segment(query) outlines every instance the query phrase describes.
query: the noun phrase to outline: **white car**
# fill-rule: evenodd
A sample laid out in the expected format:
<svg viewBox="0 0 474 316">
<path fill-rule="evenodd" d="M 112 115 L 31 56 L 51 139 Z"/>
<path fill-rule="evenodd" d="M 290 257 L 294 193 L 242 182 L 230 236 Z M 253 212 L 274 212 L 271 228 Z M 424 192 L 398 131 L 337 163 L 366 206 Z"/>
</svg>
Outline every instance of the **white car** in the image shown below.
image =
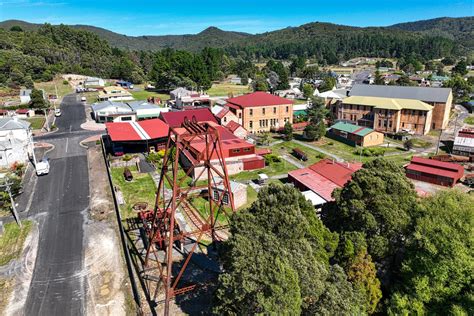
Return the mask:
<svg viewBox="0 0 474 316">
<path fill-rule="evenodd" d="M 55 109 L 54 113 L 56 117 L 58 117 L 62 115 L 62 113 L 60 109 Z"/>
<path fill-rule="evenodd" d="M 86 102 L 87 100 L 85 96 L 81 97 L 81 102 Z"/>
<path fill-rule="evenodd" d="M 36 167 L 36 172 L 37 176 L 45 175 L 49 173 L 50 167 L 50 165 L 48 159 L 44 159 L 38 162 L 37 163 L 35 167 Z"/>
</svg>

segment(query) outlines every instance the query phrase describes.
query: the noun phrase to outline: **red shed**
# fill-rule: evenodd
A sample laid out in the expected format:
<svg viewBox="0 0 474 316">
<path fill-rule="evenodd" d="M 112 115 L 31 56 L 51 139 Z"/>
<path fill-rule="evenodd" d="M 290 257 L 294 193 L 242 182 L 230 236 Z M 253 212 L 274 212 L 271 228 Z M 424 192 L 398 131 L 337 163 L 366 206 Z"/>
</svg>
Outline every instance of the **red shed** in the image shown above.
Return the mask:
<svg viewBox="0 0 474 316">
<path fill-rule="evenodd" d="M 444 186 L 454 186 L 463 176 L 464 172 L 464 168 L 458 164 L 417 157 L 413 157 L 412 161 L 406 168 L 406 176 L 412 179 L 436 184 Z"/>
</svg>

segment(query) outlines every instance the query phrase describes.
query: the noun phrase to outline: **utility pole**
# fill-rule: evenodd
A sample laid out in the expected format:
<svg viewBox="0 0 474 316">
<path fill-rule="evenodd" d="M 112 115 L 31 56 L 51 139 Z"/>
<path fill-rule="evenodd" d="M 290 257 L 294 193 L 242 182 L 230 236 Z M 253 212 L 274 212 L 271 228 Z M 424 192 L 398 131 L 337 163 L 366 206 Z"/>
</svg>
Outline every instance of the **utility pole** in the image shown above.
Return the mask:
<svg viewBox="0 0 474 316">
<path fill-rule="evenodd" d="M 15 220 L 21 229 L 22 225 L 18 215 L 13 197 L 11 191 L 11 184 L 7 179 L 4 185 L 1 186 L 4 187 L 9 196 L 11 204 L 12 212 L 15 219 Z"/>
<path fill-rule="evenodd" d="M 441 128 L 439 135 L 437 144 L 436 155 L 438 155 L 440 145 L 440 141 L 443 130 Z"/>
</svg>

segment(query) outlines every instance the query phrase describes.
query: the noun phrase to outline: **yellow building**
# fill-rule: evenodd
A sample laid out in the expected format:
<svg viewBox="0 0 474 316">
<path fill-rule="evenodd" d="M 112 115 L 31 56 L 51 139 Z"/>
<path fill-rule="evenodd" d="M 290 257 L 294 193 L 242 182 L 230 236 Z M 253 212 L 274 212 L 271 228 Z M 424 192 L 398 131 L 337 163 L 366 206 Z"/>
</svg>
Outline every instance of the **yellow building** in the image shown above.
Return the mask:
<svg viewBox="0 0 474 316">
<path fill-rule="evenodd" d="M 256 92 L 237 97 L 228 99 L 227 102 L 226 107 L 236 115 L 238 119 L 238 123 L 242 125 L 245 129 L 251 133 L 256 133 L 267 132 L 273 129 L 278 129 L 283 128 L 286 122 L 293 123 L 293 101 L 283 98 L 264 92 Z"/>
<path fill-rule="evenodd" d="M 123 88 L 118 86 L 107 86 L 109 87 L 104 87 L 103 90 L 99 91 L 98 99 L 101 101 L 125 101 L 134 100 L 132 94 Z"/>
</svg>

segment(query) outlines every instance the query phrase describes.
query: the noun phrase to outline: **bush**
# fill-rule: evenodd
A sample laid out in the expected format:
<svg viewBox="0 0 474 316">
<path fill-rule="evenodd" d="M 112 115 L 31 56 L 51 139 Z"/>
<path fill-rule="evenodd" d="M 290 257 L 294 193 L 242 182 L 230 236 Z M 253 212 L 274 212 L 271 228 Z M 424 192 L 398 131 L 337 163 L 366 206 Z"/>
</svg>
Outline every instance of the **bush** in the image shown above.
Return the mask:
<svg viewBox="0 0 474 316">
<path fill-rule="evenodd" d="M 332 146 L 334 145 L 334 142 L 330 141 L 332 142 L 328 142 L 327 145 Z"/>
<path fill-rule="evenodd" d="M 67 85 L 70 83 L 66 80 L 63 80 L 63 85 Z"/>
<path fill-rule="evenodd" d="M 160 164 L 162 162 L 165 152 L 164 150 L 161 150 L 157 152 L 149 152 L 146 158 L 147 162 L 156 164 Z"/>
<path fill-rule="evenodd" d="M 357 155 L 361 155 L 365 157 L 374 157 L 383 156 L 386 150 L 387 149 L 374 147 L 372 148 L 368 148 L 358 149 L 354 151 L 354 154 Z"/>
<path fill-rule="evenodd" d="M 265 162 L 266 165 L 270 165 L 274 163 L 278 163 L 282 161 L 281 158 L 274 154 L 269 154 L 264 156 Z"/>
<path fill-rule="evenodd" d="M 132 156 L 128 154 L 126 154 L 122 157 L 123 161 L 127 162 L 131 160 L 132 158 Z"/>
</svg>

